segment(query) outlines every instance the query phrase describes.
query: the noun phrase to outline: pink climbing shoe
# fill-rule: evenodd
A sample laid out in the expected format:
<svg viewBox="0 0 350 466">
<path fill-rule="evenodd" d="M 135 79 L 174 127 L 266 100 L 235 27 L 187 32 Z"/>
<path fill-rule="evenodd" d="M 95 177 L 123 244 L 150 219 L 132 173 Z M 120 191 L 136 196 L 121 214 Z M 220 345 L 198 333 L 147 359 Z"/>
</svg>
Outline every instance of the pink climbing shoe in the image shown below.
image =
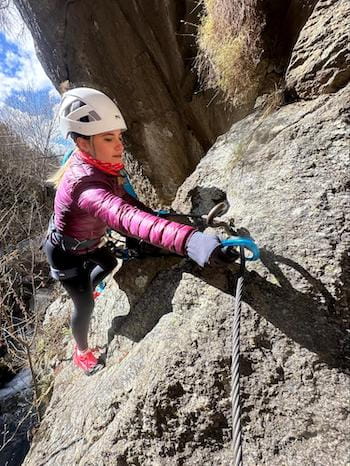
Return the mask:
<svg viewBox="0 0 350 466">
<path fill-rule="evenodd" d="M 104 366 L 100 361 L 96 358 L 91 349 L 88 349 L 80 354 L 76 345 L 74 345 L 73 360 L 74 365 L 79 368 L 83 370 L 86 375 L 92 375 Z"/>
</svg>

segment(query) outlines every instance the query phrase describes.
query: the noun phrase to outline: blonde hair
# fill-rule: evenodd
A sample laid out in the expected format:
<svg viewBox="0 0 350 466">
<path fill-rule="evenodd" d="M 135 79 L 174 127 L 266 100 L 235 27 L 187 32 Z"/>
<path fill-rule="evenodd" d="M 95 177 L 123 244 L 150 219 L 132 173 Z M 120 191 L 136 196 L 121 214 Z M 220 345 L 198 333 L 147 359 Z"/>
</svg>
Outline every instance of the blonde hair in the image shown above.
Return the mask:
<svg viewBox="0 0 350 466">
<path fill-rule="evenodd" d="M 49 183 L 53 184 L 53 186 L 57 189 L 65 173 L 69 167 L 71 161 L 71 157 L 69 157 L 67 161 L 57 170 L 46 180 Z"/>
<path fill-rule="evenodd" d="M 57 189 L 66 171 L 69 167 L 72 157 L 76 150 L 77 151 L 81 150 L 81 149 L 79 145 L 78 138 L 81 138 L 89 140 L 93 146 L 93 136 L 86 136 L 71 132 L 71 136 L 72 138 L 75 143 L 75 148 L 65 163 L 45 181 L 48 183 L 52 183 L 56 190 Z"/>
</svg>

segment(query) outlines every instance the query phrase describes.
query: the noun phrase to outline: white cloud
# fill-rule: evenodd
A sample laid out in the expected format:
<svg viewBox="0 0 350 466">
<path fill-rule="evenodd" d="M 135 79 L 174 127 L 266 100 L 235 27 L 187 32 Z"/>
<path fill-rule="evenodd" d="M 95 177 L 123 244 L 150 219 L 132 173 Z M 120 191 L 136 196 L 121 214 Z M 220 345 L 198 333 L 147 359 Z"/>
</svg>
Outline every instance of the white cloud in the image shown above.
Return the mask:
<svg viewBox="0 0 350 466">
<path fill-rule="evenodd" d="M 18 65 L 18 56 L 13 52 L 8 50 L 6 53 L 6 64 L 9 68 L 10 67 Z"/>
<path fill-rule="evenodd" d="M 50 81 L 37 58 L 32 36 L 12 2 L 6 12 L 6 28 L 1 31 L 5 36 L 6 40 L 16 46 L 6 51 L 4 66 L 2 72 L 0 69 L 0 120 L 4 121 L 10 127 L 28 144 L 45 153 L 48 148 L 54 153 L 63 154 L 72 143 L 63 139 L 59 132 L 57 117 L 59 102 L 59 94 Z M 38 91 L 45 90 L 45 100 L 40 99 Z M 10 98 L 15 92 L 12 108 Z M 18 108 L 18 102 L 22 102 L 21 109 Z M 9 73 L 13 69 L 13 76 Z"/>
<path fill-rule="evenodd" d="M 60 96 L 59 95 L 59 94 L 57 90 L 55 90 L 57 89 L 53 87 L 49 90 L 48 94 L 50 99 L 54 99 Z"/>
<path fill-rule="evenodd" d="M 35 53 L 35 49 L 33 40 L 29 31 L 22 19 L 16 8 L 12 3 L 6 12 L 6 18 L 7 26 L 4 32 L 7 41 L 11 42 L 18 47 L 18 56 L 9 50 L 6 56 L 7 64 L 16 64 L 17 71 L 12 77 L 0 71 L 0 107 L 4 105 L 4 101 L 11 95 L 12 91 L 20 91 L 30 87 L 35 91 L 47 88 L 54 88 L 42 67 Z"/>
</svg>

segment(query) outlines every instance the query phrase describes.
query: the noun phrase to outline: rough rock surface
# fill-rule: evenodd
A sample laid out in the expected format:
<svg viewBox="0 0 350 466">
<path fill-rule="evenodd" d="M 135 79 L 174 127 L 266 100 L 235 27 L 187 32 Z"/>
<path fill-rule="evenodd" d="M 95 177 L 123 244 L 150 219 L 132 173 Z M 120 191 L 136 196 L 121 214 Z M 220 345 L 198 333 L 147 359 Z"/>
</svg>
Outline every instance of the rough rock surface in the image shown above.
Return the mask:
<svg viewBox="0 0 350 466">
<path fill-rule="evenodd" d="M 294 48 L 286 75 L 286 84 L 288 89 L 293 89 L 297 96 L 307 99 L 313 98 L 321 94 L 336 92 L 349 82 L 350 76 L 350 44 L 349 40 L 350 20 L 350 2 L 346 0 L 318 0 L 314 10 L 301 32 Z"/>
<path fill-rule="evenodd" d="M 262 250 L 262 262 L 254 265 L 256 273 L 250 272 L 245 300 L 249 305 L 249 319 L 244 318 L 243 331 L 244 358 L 248 377 L 243 379 L 246 464 L 346 464 L 348 450 L 350 380 L 344 368 L 349 366 L 349 336 L 346 330 L 349 322 L 350 235 L 349 226 L 350 204 L 349 148 L 348 129 L 350 118 L 350 84 L 336 95 L 286 106 L 271 116 L 260 120 L 254 115 L 237 124 L 216 143 L 215 147 L 181 188 L 176 201 L 177 206 L 194 206 L 196 214 L 209 208 L 224 192 L 232 207 L 227 216 L 232 217 L 258 240 Z"/>
<path fill-rule="evenodd" d="M 349 177 L 349 149 L 346 137 L 349 122 L 350 95 L 348 86 L 336 94 L 286 106 L 268 117 L 260 117 L 258 111 L 235 125 L 221 137 L 180 189 L 174 206 L 188 212 L 205 213 L 218 201 L 227 198 L 232 206 L 225 216 L 236 220 L 236 224 L 257 239 L 262 249 L 262 262 L 249 265 L 245 281 L 241 344 L 241 386 L 244 465 L 346 465 L 349 448 L 349 384 L 346 321 L 349 317 Z M 140 465 L 144 466 L 187 465 L 231 465 L 230 422 L 230 374 L 231 328 L 235 266 L 225 271 L 201 270 L 187 260 L 167 257 L 126 264 L 116 274 L 120 289 L 112 279 L 97 304 L 91 333 L 92 342 L 100 344 L 109 343 L 106 368 L 89 379 L 64 361 L 57 377 L 51 402 L 24 464 L 28 466 L 68 464 L 87 465 Z"/>
</svg>

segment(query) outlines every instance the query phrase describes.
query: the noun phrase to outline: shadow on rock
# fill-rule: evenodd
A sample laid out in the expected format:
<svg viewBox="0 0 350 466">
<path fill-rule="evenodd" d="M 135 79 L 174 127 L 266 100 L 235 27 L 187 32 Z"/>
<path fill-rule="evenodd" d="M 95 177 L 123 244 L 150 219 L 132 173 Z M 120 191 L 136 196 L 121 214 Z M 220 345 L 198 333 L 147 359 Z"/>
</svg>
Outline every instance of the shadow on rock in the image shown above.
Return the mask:
<svg viewBox="0 0 350 466">
<path fill-rule="evenodd" d="M 320 359 L 331 366 L 343 369 L 349 366 L 349 352 L 346 348 L 348 340 L 344 317 L 348 310 L 345 304 L 347 291 L 344 291 L 349 278 L 348 258 L 344 259 L 343 291 L 339 291 L 339 299 L 335 299 L 321 281 L 311 275 L 306 269 L 291 259 L 278 255 L 266 250 L 261 250 L 261 260 L 264 265 L 275 278 L 276 284 L 271 282 L 254 271 L 246 271 L 243 295 L 243 300 L 257 312 L 294 341 L 309 350 L 318 354 Z M 190 273 L 211 285 L 229 294 L 234 294 L 238 265 L 234 265 L 229 269 L 200 268 L 190 261 L 186 261 L 179 257 L 152 257 L 144 259 L 131 261 L 125 264 L 115 276 L 119 286 L 127 295 L 131 309 L 127 316 L 118 316 L 113 319 L 108 336 L 108 345 L 116 335 L 121 335 L 134 342 L 138 342 L 155 327 L 161 317 L 166 314 L 172 312 L 172 300 L 184 272 Z M 304 284 L 305 292 L 296 289 L 281 268 L 282 264 L 301 277 Z"/>
<path fill-rule="evenodd" d="M 330 365 L 344 370 L 349 367 L 350 355 L 347 349 L 348 337 L 344 322 L 345 313 L 349 312 L 343 304 L 344 296 L 341 301 L 334 298 L 320 280 L 316 279 L 304 268 L 294 261 L 266 250 L 261 250 L 261 259 L 266 268 L 275 276 L 279 284 L 272 283 L 254 271 L 246 271 L 243 294 L 243 300 L 257 312 L 294 341 L 309 350 L 318 354 L 320 359 Z M 304 293 L 294 288 L 278 264 L 283 264 L 293 269 L 308 282 L 308 291 Z M 204 269 L 197 275 L 213 286 L 217 286 L 217 279 L 208 269 Z M 235 288 L 235 276 L 231 273 L 230 288 L 224 291 L 231 293 Z M 345 288 L 349 275 L 343 283 Z"/>
<path fill-rule="evenodd" d="M 183 258 L 172 256 L 166 256 L 164 257 L 151 257 L 143 259 L 136 259 L 124 264 L 122 268 L 115 274 L 114 278 L 117 282 L 120 289 L 126 293 L 129 302 L 130 310 L 128 314 L 124 316 L 117 316 L 113 319 L 108 332 L 108 343 L 109 345 L 116 335 L 121 335 L 135 342 L 140 341 L 148 332 L 152 330 L 163 315 L 172 311 L 172 305 L 171 301 L 175 291 L 181 279 L 183 269 L 177 270 L 174 266 L 180 262 Z"/>
</svg>

